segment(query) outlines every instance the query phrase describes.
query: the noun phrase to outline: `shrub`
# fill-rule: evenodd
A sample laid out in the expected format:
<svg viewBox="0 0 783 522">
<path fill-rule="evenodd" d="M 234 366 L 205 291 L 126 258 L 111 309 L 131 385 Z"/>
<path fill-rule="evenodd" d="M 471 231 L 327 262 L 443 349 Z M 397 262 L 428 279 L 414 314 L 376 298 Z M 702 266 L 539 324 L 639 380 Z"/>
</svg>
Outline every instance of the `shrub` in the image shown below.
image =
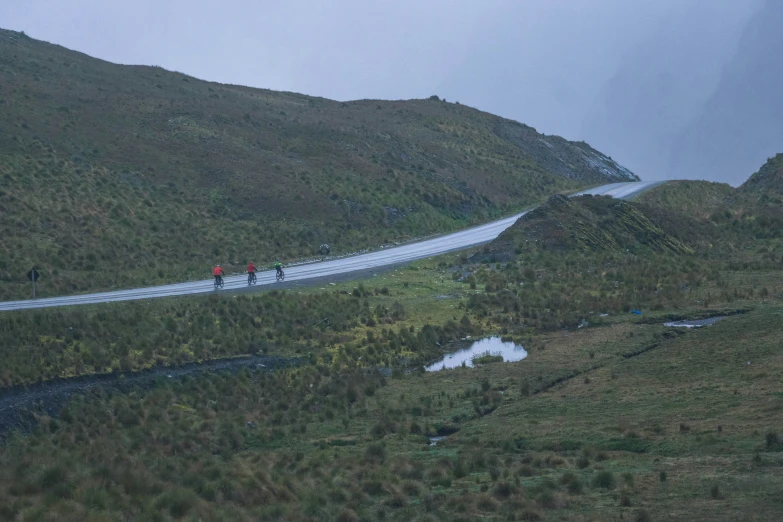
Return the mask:
<svg viewBox="0 0 783 522">
<path fill-rule="evenodd" d="M 463 460 L 460 459 L 455 462 L 453 469 L 453 474 L 456 479 L 459 479 L 467 476 L 468 472 L 467 468 Z"/>
<path fill-rule="evenodd" d="M 518 477 L 519 476 L 526 477 L 530 477 L 535 475 L 535 471 L 534 470 L 530 465 L 525 464 L 521 466 L 517 472 Z"/>
<path fill-rule="evenodd" d="M 568 484 L 567 488 L 570 494 L 576 495 L 577 494 L 581 494 L 583 487 L 581 479 L 576 478 Z"/>
<path fill-rule="evenodd" d="M 171 515 L 176 518 L 180 518 L 186 515 L 193 507 L 197 500 L 197 498 L 194 493 L 188 490 L 183 490 L 168 491 L 161 494 L 155 502 L 156 506 L 159 510 L 168 510 Z"/>
<path fill-rule="evenodd" d="M 506 481 L 500 481 L 493 489 L 493 496 L 504 499 L 509 497 L 512 493 L 512 488 Z"/>
<path fill-rule="evenodd" d="M 576 464 L 579 469 L 584 469 L 588 467 L 590 463 L 589 459 L 584 455 L 581 456 L 576 459 Z"/>
<path fill-rule="evenodd" d="M 369 461 L 383 462 L 386 457 L 386 452 L 385 445 L 378 443 L 374 443 L 367 446 L 365 453 L 365 459 Z"/>
<path fill-rule="evenodd" d="M 635 522 L 652 522 L 652 518 L 650 514 L 645 510 L 639 510 L 636 514 Z"/>
<path fill-rule="evenodd" d="M 559 482 L 567 487 L 569 493 L 574 494 L 580 494 L 582 491 L 582 484 L 581 480 L 577 475 L 572 472 L 566 472 L 560 477 Z"/>
<path fill-rule="evenodd" d="M 602 470 L 597 473 L 593 479 L 592 483 L 594 487 L 597 487 L 605 489 L 610 489 L 614 488 L 615 484 L 615 478 L 612 472 L 606 470 Z"/>
<path fill-rule="evenodd" d="M 359 519 L 356 513 L 352 510 L 348 508 L 343 508 L 340 512 L 335 520 L 338 522 L 357 522 Z"/>
<path fill-rule="evenodd" d="M 545 490 L 538 495 L 537 502 L 542 508 L 549 509 L 553 509 L 557 506 L 555 495 L 549 490 Z"/>
</svg>

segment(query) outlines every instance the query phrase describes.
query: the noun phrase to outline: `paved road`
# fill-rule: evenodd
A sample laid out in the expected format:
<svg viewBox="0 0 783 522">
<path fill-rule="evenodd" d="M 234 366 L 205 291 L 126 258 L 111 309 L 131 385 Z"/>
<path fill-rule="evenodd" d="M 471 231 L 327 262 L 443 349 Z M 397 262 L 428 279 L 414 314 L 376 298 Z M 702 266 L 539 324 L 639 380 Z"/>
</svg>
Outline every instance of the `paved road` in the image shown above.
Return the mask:
<svg viewBox="0 0 783 522">
<path fill-rule="evenodd" d="M 396 265 L 478 245 L 489 242 L 514 223 L 524 212 L 498 221 L 428 240 L 335 260 L 290 267 L 286 269 L 286 283 L 333 277 L 343 277 L 347 274 Z M 111 302 L 208 293 L 215 292 L 212 279 L 143 288 L 80 295 L 19 301 L 0 302 L 0 311 L 4 311 Z M 578 194 L 608 195 L 617 198 L 628 199 L 661 183 L 657 182 L 626 182 L 606 185 L 588 190 Z M 221 291 L 247 289 L 247 275 L 224 277 L 225 286 Z M 257 273 L 257 287 L 276 284 L 274 270 Z"/>
</svg>

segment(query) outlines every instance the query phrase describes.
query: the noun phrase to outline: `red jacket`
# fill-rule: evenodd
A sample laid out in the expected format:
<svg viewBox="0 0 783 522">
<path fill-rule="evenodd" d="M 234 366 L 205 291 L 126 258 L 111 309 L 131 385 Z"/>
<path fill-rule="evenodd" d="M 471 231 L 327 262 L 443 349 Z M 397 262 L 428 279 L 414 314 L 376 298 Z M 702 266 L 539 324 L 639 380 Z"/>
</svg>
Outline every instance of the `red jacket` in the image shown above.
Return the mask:
<svg viewBox="0 0 783 522">
<path fill-rule="evenodd" d="M 224 272 L 223 272 L 222 268 L 218 267 L 215 267 L 213 271 L 213 275 L 216 276 L 222 276 Z"/>
<path fill-rule="evenodd" d="M 253 273 L 257 271 L 256 267 L 253 263 L 249 263 L 247 269 L 248 273 Z"/>
</svg>

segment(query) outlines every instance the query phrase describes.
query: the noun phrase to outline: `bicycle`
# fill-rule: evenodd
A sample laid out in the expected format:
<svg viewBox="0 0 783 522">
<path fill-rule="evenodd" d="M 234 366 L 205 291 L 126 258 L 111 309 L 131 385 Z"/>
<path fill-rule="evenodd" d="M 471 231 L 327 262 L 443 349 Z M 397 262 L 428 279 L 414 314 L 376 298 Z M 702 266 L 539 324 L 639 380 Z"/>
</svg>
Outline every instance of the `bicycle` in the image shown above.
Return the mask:
<svg viewBox="0 0 783 522">
<path fill-rule="evenodd" d="M 219 288 L 223 288 L 224 284 L 224 282 L 222 276 L 217 276 L 216 278 L 215 276 L 214 287 L 216 291 Z"/>
<path fill-rule="evenodd" d="M 251 272 L 249 273 L 248 274 L 248 285 L 255 284 L 256 284 L 257 280 L 255 272 Z"/>
<path fill-rule="evenodd" d="M 284 281 L 285 275 L 283 270 L 281 269 L 277 272 L 276 276 L 276 280 L 277 282 L 281 282 Z"/>
</svg>

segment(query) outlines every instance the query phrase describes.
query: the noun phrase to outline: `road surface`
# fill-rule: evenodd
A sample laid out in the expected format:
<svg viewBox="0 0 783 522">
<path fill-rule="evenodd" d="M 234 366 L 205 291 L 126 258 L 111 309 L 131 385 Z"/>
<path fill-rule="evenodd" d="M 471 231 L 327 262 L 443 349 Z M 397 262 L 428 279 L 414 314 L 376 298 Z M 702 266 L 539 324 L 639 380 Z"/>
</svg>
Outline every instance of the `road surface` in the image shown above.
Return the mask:
<svg viewBox="0 0 783 522">
<path fill-rule="evenodd" d="M 343 277 L 347 274 L 397 265 L 453 251 L 472 247 L 489 242 L 495 238 L 525 213 L 521 213 L 504 219 L 454 233 L 418 242 L 335 260 L 307 264 L 285 268 L 285 283 L 318 279 Z M 0 302 L 0 311 L 5 311 L 112 302 L 209 293 L 215 292 L 212 279 L 150 287 L 79 295 L 16 301 Z M 606 195 L 627 200 L 657 185 L 662 182 L 628 182 L 605 185 L 578 193 L 581 194 Z M 221 292 L 233 290 L 247 289 L 247 275 L 224 277 L 225 285 Z M 257 287 L 276 284 L 275 271 L 257 272 Z"/>
</svg>

